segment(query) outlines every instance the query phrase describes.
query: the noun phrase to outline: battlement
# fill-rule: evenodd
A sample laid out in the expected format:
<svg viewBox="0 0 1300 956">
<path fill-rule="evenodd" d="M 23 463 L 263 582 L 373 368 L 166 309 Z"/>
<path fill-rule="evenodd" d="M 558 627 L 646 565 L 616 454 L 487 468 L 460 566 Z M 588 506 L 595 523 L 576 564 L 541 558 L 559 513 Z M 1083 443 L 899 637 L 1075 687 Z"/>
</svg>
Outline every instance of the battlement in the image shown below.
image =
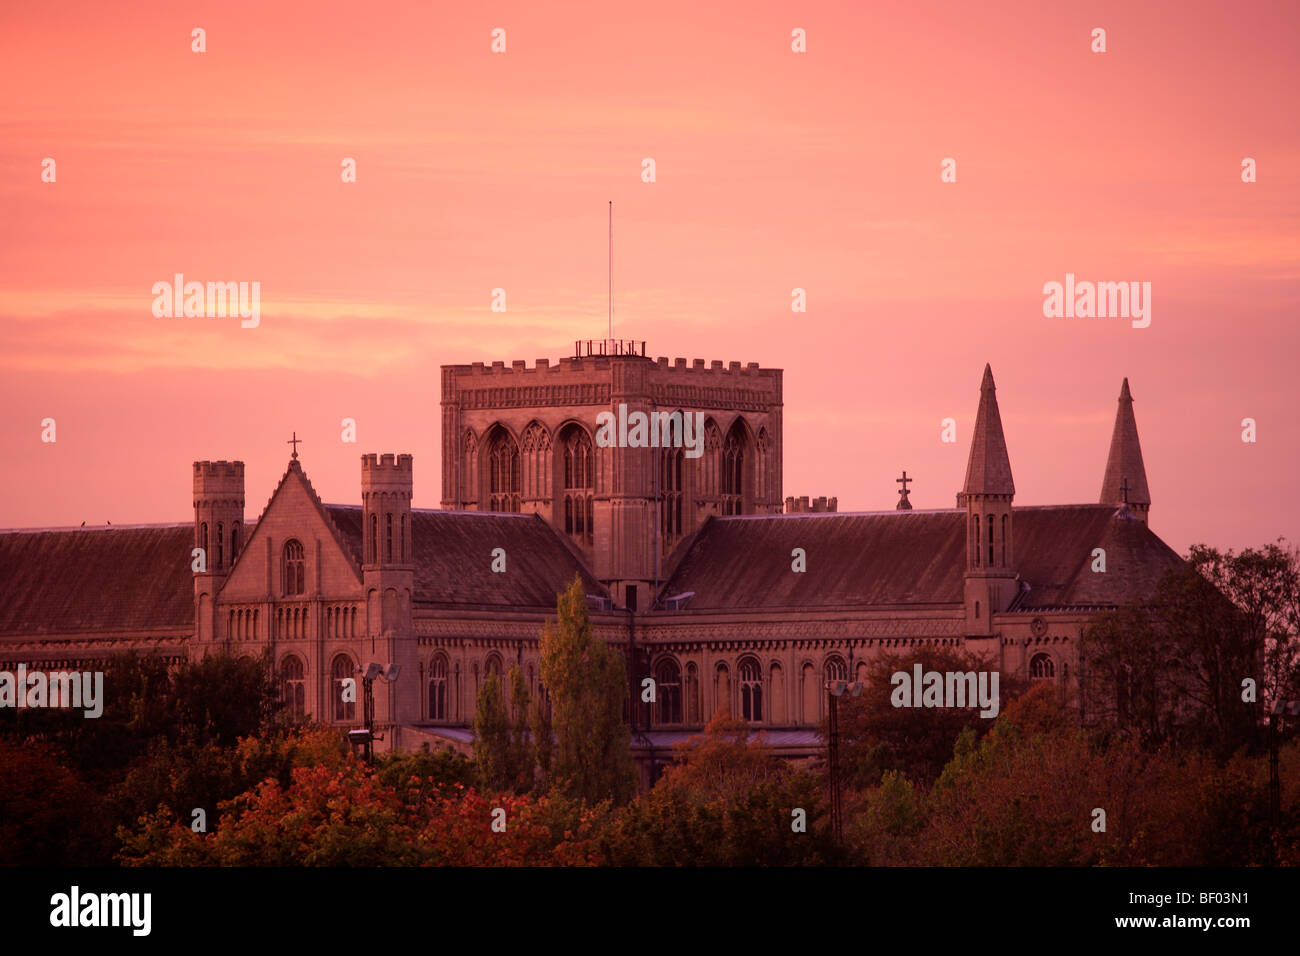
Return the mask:
<svg viewBox="0 0 1300 956">
<path fill-rule="evenodd" d="M 409 497 L 413 489 L 413 456 L 409 454 L 394 455 L 390 454 L 379 455 L 374 453 L 361 455 L 362 467 L 362 481 L 361 485 L 363 497 L 369 492 L 377 490 L 403 492 Z"/>
<path fill-rule="evenodd" d="M 390 471 L 396 474 L 411 475 L 413 470 L 413 456 L 409 454 L 382 454 L 371 453 L 362 455 L 363 473 L 369 471 Z"/>
<path fill-rule="evenodd" d="M 193 494 L 198 495 L 220 494 L 225 495 L 235 494 L 242 498 L 244 491 L 245 467 L 243 461 L 210 461 L 206 460 L 193 462 Z"/>
<path fill-rule="evenodd" d="M 193 462 L 195 476 L 243 478 L 245 464 L 241 461 L 215 461 L 205 460 Z"/>
<path fill-rule="evenodd" d="M 711 360 L 699 359 L 674 358 L 660 357 L 653 359 L 639 355 L 622 354 L 613 356 L 603 355 L 562 358 L 553 364 L 548 358 L 537 358 L 531 367 L 526 360 L 513 360 L 508 368 L 504 361 L 482 362 L 442 366 L 444 383 L 463 377 L 508 379 L 514 384 L 531 384 L 518 378 L 529 379 L 550 375 L 558 376 L 566 372 L 608 371 L 615 362 L 642 362 L 652 365 L 657 372 L 681 373 L 688 376 L 772 375 L 782 370 L 761 368 L 758 362 L 743 364 L 738 361 Z"/>
<path fill-rule="evenodd" d="M 807 496 L 796 497 L 792 496 L 786 496 L 784 506 L 784 514 L 804 514 L 837 513 L 837 497 L 831 497 L 821 496 L 814 498 Z"/>
</svg>

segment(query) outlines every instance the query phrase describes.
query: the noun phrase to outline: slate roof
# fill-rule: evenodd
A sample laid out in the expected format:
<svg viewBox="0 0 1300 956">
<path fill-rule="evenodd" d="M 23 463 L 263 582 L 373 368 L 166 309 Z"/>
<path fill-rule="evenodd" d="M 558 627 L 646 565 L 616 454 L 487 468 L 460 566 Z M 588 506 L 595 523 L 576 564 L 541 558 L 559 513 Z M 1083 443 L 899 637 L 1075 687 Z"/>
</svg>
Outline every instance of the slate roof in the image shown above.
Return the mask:
<svg viewBox="0 0 1300 956">
<path fill-rule="evenodd" d="M 415 601 L 428 604 L 520 608 L 543 608 L 555 611 L 557 594 L 566 589 L 576 573 L 582 576 L 587 593 L 605 595 L 605 589 L 594 579 L 554 530 L 536 514 L 512 514 L 432 509 L 412 509 L 415 574 Z M 325 510 L 342 535 L 355 560 L 360 564 L 362 544 L 362 507 L 325 504 Z M 506 551 L 506 573 L 491 571 L 492 550 L 500 547 Z"/>
<path fill-rule="evenodd" d="M 839 608 L 961 606 L 965 560 L 965 512 L 956 510 L 746 516 L 710 519 L 700 531 L 661 592 L 667 596 L 693 591 L 685 612 L 833 610 Z M 1117 517 L 1116 509 L 1105 504 L 1016 508 L 1013 513 L 1014 564 L 1029 587 L 1018 598 L 1014 610 L 1121 605 L 1146 599 L 1163 571 L 1180 563 L 1180 557 L 1137 519 Z M 1098 546 L 1107 549 L 1107 574 L 1092 573 L 1092 550 Z M 807 572 L 792 572 L 792 549 L 803 548 L 807 556 Z"/>
<path fill-rule="evenodd" d="M 684 612 L 833 610 L 839 608 L 956 608 L 962 601 L 965 537 L 963 510 L 751 516 L 710 519 L 690 544 L 662 593 L 695 592 Z M 87 631 L 193 629 L 192 525 L 167 525 L 0 532 L 0 639 Z M 539 516 L 413 509 L 417 603 L 435 607 L 554 611 L 556 595 L 579 573 L 589 594 L 606 594 L 559 535 Z M 1148 599 L 1161 573 L 1181 559 L 1140 521 L 1105 504 L 1016 508 L 1014 512 L 1014 562 L 1027 585 L 1012 610 L 1113 606 Z M 361 507 L 324 505 L 342 543 L 361 562 Z M 491 551 L 499 546 L 507 552 L 507 573 L 491 572 Z M 791 572 L 791 551 L 798 546 L 807 552 L 807 573 Z M 1107 573 L 1092 573 L 1092 550 L 1106 549 Z"/>
<path fill-rule="evenodd" d="M 73 632 L 130 629 L 192 629 L 194 616 L 191 553 L 194 532 L 192 524 L 159 525 L 0 532 L 0 638 Z"/>
</svg>

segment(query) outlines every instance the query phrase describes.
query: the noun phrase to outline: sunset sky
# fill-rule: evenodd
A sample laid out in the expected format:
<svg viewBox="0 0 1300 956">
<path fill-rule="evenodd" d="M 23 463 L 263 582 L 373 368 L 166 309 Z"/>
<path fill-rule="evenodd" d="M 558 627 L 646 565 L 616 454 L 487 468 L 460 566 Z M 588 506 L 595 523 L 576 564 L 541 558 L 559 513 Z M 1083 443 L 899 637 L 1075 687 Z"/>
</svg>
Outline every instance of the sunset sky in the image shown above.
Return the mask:
<svg viewBox="0 0 1300 956">
<path fill-rule="evenodd" d="M 992 364 L 1020 505 L 1097 501 L 1122 378 L 1129 377 L 1153 501 L 1150 526 L 1180 553 L 1195 541 L 1234 549 L 1300 535 L 1297 472 L 1300 444 L 1300 113 L 1297 3 L 426 3 L 4 3 L 0 16 L 0 528 L 191 520 L 190 461 L 205 458 L 247 462 L 247 517 L 257 517 L 284 469 L 295 429 L 305 470 L 326 502 L 358 502 L 362 452 L 412 452 L 416 508 L 439 506 L 439 365 L 567 356 L 574 340 L 606 336 L 606 202 L 615 204 L 615 336 L 646 340 L 648 355 L 757 363 L 785 369 L 784 495 L 838 495 L 840 511 L 893 508 L 900 469 L 912 475 L 915 508 L 951 508 L 963 477 L 984 362 Z M 1042 286 L 1071 272 L 1081 280 L 1151 282 L 1152 325 L 1139 330 L 1124 318 L 1044 318 Z M 177 273 L 199 281 L 260 281 L 261 325 L 242 329 L 238 318 L 154 318 L 152 285 Z M 958 443 L 940 443 L 942 418 L 957 419 Z M 340 441 L 342 418 L 357 419 L 358 444 Z M 792 288 L 807 289 L 808 313 L 791 312 Z M 1093 27 L 1106 29 L 1107 53 L 1091 53 Z M 1242 158 L 1256 159 L 1258 182 L 1242 183 Z M 957 182 L 939 181 L 943 158 L 956 159 Z M 340 181 L 344 157 L 357 160 L 357 183 Z M 1258 442 L 1240 440 L 1245 417 L 1257 420 Z M 494 27 L 506 30 L 506 53 L 490 52 Z M 506 289 L 508 312 L 489 310 L 496 287 Z M 40 441 L 45 417 L 57 420 L 57 442 Z M 807 53 L 791 52 L 793 29 L 806 30 Z M 43 158 L 56 160 L 57 182 L 41 182 Z M 206 53 L 191 52 L 193 28 L 206 30 Z M 655 159 L 657 182 L 641 182 L 644 157 Z"/>
</svg>

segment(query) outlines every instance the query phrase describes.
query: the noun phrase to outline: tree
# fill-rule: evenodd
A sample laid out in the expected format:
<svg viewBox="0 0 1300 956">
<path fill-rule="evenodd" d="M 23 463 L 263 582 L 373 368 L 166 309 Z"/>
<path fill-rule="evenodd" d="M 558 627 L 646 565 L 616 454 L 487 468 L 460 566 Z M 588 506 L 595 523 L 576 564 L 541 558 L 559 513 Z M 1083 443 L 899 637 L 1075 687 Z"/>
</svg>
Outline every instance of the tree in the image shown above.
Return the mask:
<svg viewBox="0 0 1300 956">
<path fill-rule="evenodd" d="M 907 653 L 877 657 L 868 666 L 866 688 L 857 699 L 847 694 L 838 699 L 841 765 L 849 785 L 860 789 L 880 783 L 885 773 L 893 770 L 904 774 L 913 782 L 929 786 L 952 756 L 955 743 L 963 729 L 969 728 L 977 735 L 987 732 L 995 721 L 981 716 L 979 706 L 919 708 L 895 707 L 891 700 L 893 689 L 892 675 L 899 671 L 912 675 L 914 665 L 921 664 L 923 672 L 976 672 L 996 670 L 996 666 L 975 655 L 943 647 L 919 647 Z M 1023 690 L 1023 684 L 1004 672 L 999 674 L 999 704 L 1002 709 Z M 824 725 L 823 736 L 829 731 Z"/>
<path fill-rule="evenodd" d="M 1258 741 L 1257 727 L 1266 702 L 1300 695 L 1300 553 L 1272 544 L 1236 554 L 1200 545 L 1192 546 L 1187 563 L 1164 574 L 1146 606 L 1122 608 L 1098 615 L 1086 630 L 1082 650 L 1084 702 L 1089 720 L 1136 737 L 1147 749 L 1169 743 L 1211 748 L 1221 757 Z M 1243 701 L 1243 681 L 1248 678 L 1256 682 L 1256 701 Z"/>
<path fill-rule="evenodd" d="M 525 680 L 517 665 L 512 665 L 508 677 L 511 687 L 511 711 L 512 715 L 509 744 L 511 779 L 510 784 L 516 793 L 527 793 L 532 789 L 535 781 L 536 753 L 529 727 L 530 709 L 530 694 Z"/>
<path fill-rule="evenodd" d="M 602 862 L 615 865 L 696 866 L 812 865 L 825 862 L 831 855 L 820 784 L 814 775 L 786 764 L 773 754 L 760 733 L 752 742 L 748 725 L 718 713 L 704 732 L 676 747 L 676 763 L 667 769 L 655 787 L 621 811 L 596 838 Z"/>
<path fill-rule="evenodd" d="M 588 616 L 585 591 L 578 576 L 557 601 L 557 622 L 547 622 L 540 643 L 541 654 L 540 671 L 552 701 L 555 742 L 552 769 L 553 785 L 563 793 L 582 799 L 590 805 L 609 799 L 621 804 L 631 797 L 635 787 L 630 748 L 630 733 L 621 716 L 628 695 L 627 680 L 622 655 L 594 636 Z"/>
<path fill-rule="evenodd" d="M 502 698 L 499 676 L 495 673 L 489 673 L 478 694 L 473 728 L 474 734 L 473 749 L 480 785 L 490 791 L 502 791 L 511 789 L 513 783 L 510 731 L 510 723 Z"/>
</svg>

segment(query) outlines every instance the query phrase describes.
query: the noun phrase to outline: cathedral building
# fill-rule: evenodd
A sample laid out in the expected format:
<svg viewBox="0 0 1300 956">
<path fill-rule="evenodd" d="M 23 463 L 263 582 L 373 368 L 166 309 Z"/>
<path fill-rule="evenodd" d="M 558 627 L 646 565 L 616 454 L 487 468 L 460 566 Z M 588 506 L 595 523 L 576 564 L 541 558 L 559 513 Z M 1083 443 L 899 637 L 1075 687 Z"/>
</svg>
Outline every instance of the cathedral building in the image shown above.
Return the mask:
<svg viewBox="0 0 1300 956">
<path fill-rule="evenodd" d="M 1094 612 L 1148 599 L 1160 575 L 1181 559 L 1148 528 L 1150 497 L 1127 379 L 1123 384 L 1097 504 L 1018 505 L 991 368 L 984 368 L 964 484 L 952 509 L 912 510 L 904 487 L 896 509 L 839 514 L 834 499 L 782 499 L 782 371 L 752 364 L 650 359 L 639 342 L 580 343 L 571 359 L 442 367 L 441 509 L 411 508 L 416 466 L 410 454 L 362 455 L 359 504 L 323 504 L 295 451 L 260 514 L 248 520 L 241 461 L 199 461 L 192 464 L 193 519 L 172 525 L 0 531 L 0 668 L 78 669 L 126 648 L 175 660 L 212 653 L 271 654 L 290 710 L 350 730 L 363 725 L 362 700 L 344 701 L 343 683 L 376 662 L 395 678 L 374 680 L 374 729 L 386 747 L 469 746 L 477 692 L 488 676 L 518 666 L 534 694 L 545 694 L 538 675 L 539 637 L 561 591 L 581 577 L 596 634 L 626 651 L 634 697 L 628 715 L 644 784 L 675 743 L 700 730 L 720 708 L 764 730 L 777 750 L 792 757 L 815 753 L 830 680 L 864 679 L 871 658 L 927 645 L 979 652 L 1002 672 L 1066 685 L 1076 681 L 1081 631 Z M 619 408 L 700 420 L 699 447 L 601 440 L 597 418 Z M 643 678 L 655 679 L 655 702 L 639 703 Z"/>
</svg>

